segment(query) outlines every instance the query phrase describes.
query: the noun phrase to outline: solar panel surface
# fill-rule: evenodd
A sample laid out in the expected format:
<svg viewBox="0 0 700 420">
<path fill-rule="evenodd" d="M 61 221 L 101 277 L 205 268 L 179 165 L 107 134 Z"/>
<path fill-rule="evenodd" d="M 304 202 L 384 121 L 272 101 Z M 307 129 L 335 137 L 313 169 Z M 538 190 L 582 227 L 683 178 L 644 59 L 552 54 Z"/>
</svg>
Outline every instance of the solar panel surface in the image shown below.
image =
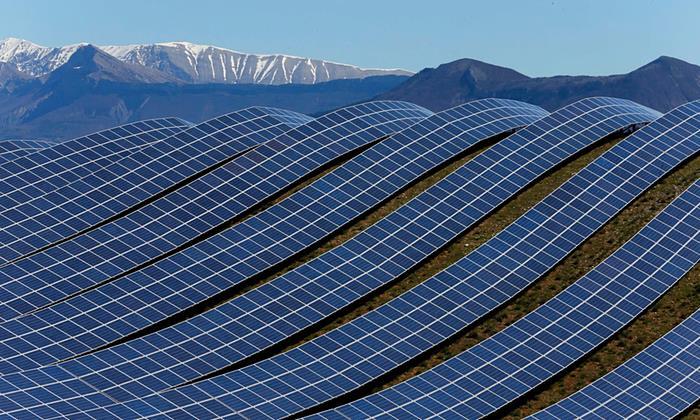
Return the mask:
<svg viewBox="0 0 700 420">
<path fill-rule="evenodd" d="M 308 117 L 288 111 L 266 108 L 249 108 L 204 122 L 138 151 L 92 174 L 50 193 L 0 213 L 0 263 L 9 262 L 72 236 L 121 213 L 190 178 L 288 130 L 290 126 L 308 121 Z"/>
<path fill-rule="evenodd" d="M 102 131 L 58 144 L 7 164 L 0 166 L 0 209 L 8 209 L 62 187 L 94 172 L 145 146 L 173 135 L 188 127 L 187 123 L 178 119 L 167 118 L 142 121 Z"/>
<path fill-rule="evenodd" d="M 651 345 L 617 368 L 570 396 L 529 417 L 530 420 L 581 419 L 591 420 L 595 419 L 608 420 L 635 418 L 646 419 L 669 418 L 677 417 L 700 400 L 700 309 Z"/>
<path fill-rule="evenodd" d="M 362 210 L 359 204 L 369 207 L 373 202 L 362 202 L 349 199 L 349 194 L 359 190 L 357 186 L 358 181 L 369 182 L 381 174 L 391 162 L 403 162 L 402 168 L 410 172 L 414 178 L 431 169 L 440 163 L 436 156 L 445 161 L 478 142 L 503 132 L 511 131 L 515 128 L 533 121 L 546 114 L 542 109 L 514 101 L 505 101 L 488 99 L 474 102 L 436 115 L 378 144 L 353 160 L 352 164 L 344 165 L 326 177 L 278 204 L 284 207 L 289 200 L 297 204 L 300 200 L 293 197 L 309 197 L 307 203 L 311 203 L 310 196 L 319 197 L 318 191 L 332 192 L 327 182 L 335 182 L 341 189 L 343 186 L 355 188 L 355 190 L 344 188 L 348 195 L 345 205 L 358 212 Z M 389 167 L 396 171 L 388 175 L 394 192 L 410 180 L 393 176 L 400 167 Z M 342 197 L 336 196 L 328 205 L 335 205 L 333 211 L 347 215 L 339 204 Z M 225 273 L 221 276 L 212 283 L 224 288 L 226 279 Z M 437 121 L 443 121 L 441 128 L 424 133 L 427 127 L 434 127 Z M 373 199 L 380 200 L 379 191 L 389 194 L 387 188 L 373 192 Z M 419 151 L 425 154 L 424 159 L 416 158 L 409 161 L 407 156 L 416 156 Z M 111 304 L 110 315 L 118 316 L 119 312 Z M 331 211 L 330 206 L 315 210 L 318 215 L 326 210 Z M 54 323 L 58 323 L 57 312 L 52 316 Z M 80 303 L 79 307 L 87 314 L 86 306 Z M 451 137 L 444 137 L 450 132 L 458 133 Z M 186 262 L 181 262 L 182 267 L 192 266 Z M 130 295 L 138 298 L 138 294 L 132 290 Z M 16 264 L 34 259 L 30 257 Z M 454 118 L 450 123 L 445 122 L 448 118 Z M 314 221 L 303 222 L 312 226 Z M 341 183 L 341 179 L 346 179 L 347 183 Z M 437 143 L 437 139 L 443 139 L 441 143 Z M 235 226 L 230 230 L 235 230 L 240 226 Z M 356 171 L 359 166 L 365 169 Z M 235 251 L 230 256 L 237 255 Z"/>
<path fill-rule="evenodd" d="M 700 179 L 690 187 L 631 239 L 595 268 L 549 301 L 493 336 L 430 370 L 383 391 L 323 413 L 313 418 L 378 417 L 418 418 L 449 417 L 479 418 L 493 413 L 548 380 L 587 354 L 630 322 L 684 275 L 700 260 Z"/>
<path fill-rule="evenodd" d="M 420 108 L 396 102 L 375 102 L 347 108 L 328 114 L 290 131 L 246 153 L 184 186 L 119 219 L 65 242 L 1 268 L 0 273 L 0 319 L 6 320 L 51 304 L 127 272 L 188 244 L 209 231 L 238 216 L 333 161 L 425 118 L 429 113 Z"/>
</svg>

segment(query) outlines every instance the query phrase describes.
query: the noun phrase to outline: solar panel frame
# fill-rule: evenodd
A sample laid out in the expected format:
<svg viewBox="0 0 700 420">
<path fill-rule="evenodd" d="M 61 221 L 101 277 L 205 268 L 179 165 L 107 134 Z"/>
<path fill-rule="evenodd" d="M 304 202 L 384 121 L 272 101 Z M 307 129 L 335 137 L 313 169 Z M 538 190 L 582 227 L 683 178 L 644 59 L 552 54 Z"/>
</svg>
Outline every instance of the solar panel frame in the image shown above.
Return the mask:
<svg viewBox="0 0 700 420">
<path fill-rule="evenodd" d="M 571 395 L 528 417 L 532 420 L 569 419 L 622 419 L 634 417 L 651 419 L 676 417 L 700 401 L 700 310 L 699 309 L 669 332 L 620 366 Z"/>
<path fill-rule="evenodd" d="M 288 130 L 290 125 L 309 120 L 306 116 L 288 111 L 271 108 L 254 107 L 228 114 L 197 125 L 140 150 L 94 173 L 64 187 L 0 213 L 0 262 L 6 263 L 68 238 L 121 213 L 178 183 L 186 180 Z"/>
<path fill-rule="evenodd" d="M 136 268 L 195 240 L 201 235 L 226 223 L 322 167 L 339 158 L 425 118 L 429 114 L 423 109 L 401 103 L 375 104 L 352 107 L 352 114 L 347 120 L 334 112 L 313 123 L 318 128 L 300 127 L 252 150 L 180 188 L 117 220 L 39 253 L 0 268 L 0 319 L 5 320 L 46 307 Z"/>
</svg>

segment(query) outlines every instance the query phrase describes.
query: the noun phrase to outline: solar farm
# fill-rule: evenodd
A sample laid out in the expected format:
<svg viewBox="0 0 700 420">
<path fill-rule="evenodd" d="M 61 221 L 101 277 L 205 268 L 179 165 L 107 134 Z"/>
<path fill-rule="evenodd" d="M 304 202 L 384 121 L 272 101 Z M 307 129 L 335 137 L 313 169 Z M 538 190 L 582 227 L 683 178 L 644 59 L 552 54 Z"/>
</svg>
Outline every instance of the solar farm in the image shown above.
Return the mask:
<svg viewBox="0 0 700 420">
<path fill-rule="evenodd" d="M 212 419 L 216 418 L 405 419 L 415 418 L 650 419 L 700 416 L 700 178 L 700 101 L 690 102 L 663 114 L 629 100 L 592 96 L 551 112 L 524 102 L 493 98 L 476 100 L 436 113 L 404 101 L 375 101 L 349 106 L 315 117 L 275 108 L 250 107 L 196 124 L 173 117 L 140 121 L 59 143 L 22 139 L 0 141 L 0 419 Z"/>
</svg>

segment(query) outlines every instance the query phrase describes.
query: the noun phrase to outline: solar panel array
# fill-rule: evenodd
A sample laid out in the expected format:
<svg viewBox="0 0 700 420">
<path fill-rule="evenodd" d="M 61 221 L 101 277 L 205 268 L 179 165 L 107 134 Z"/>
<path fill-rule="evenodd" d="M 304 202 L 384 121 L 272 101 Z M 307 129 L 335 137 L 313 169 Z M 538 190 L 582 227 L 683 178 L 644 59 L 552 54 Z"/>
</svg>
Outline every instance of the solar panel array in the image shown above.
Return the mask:
<svg viewBox="0 0 700 420">
<path fill-rule="evenodd" d="M 13 207 L 18 203 L 31 200 L 86 176 L 147 145 L 158 141 L 177 133 L 188 127 L 187 123 L 178 119 L 166 118 L 161 119 L 141 121 L 106 130 L 61 143 L 0 166 L 0 208 L 5 209 Z"/>
<path fill-rule="evenodd" d="M 548 420 L 581 418 L 589 420 L 596 419 L 606 420 L 625 419 L 633 417 L 649 419 L 662 418 L 675 418 L 700 400 L 700 309 L 654 343 L 617 368 L 565 399 L 527 418 L 532 419 Z"/>
<path fill-rule="evenodd" d="M 696 154 L 700 143 L 700 101 L 686 104 L 663 116 L 633 102 L 612 98 L 588 98 L 551 113 L 517 101 L 488 98 L 435 114 L 409 103 L 385 101 L 352 106 L 315 119 L 278 109 L 253 108 L 193 127 L 176 119 L 160 130 L 148 124 L 118 138 L 89 136 L 60 153 L 48 152 L 56 145 L 4 162 L 0 141 L 0 415 L 15 418 L 220 418 L 281 418 L 333 407 L 333 401 L 369 384 L 475 323 L 538 279 L 656 181 Z M 700 179 L 625 244 L 563 292 L 502 331 L 448 361 L 391 388 L 321 413 L 318 418 L 408 417 L 480 417 L 493 414 L 578 361 L 634 319 L 700 260 Z M 700 358 L 697 329 L 679 327 L 630 361 L 636 368 L 622 367 L 536 416 L 543 418 L 610 418 L 675 416 L 697 401 Z M 556 165 L 602 139 L 636 130 L 634 134 L 614 146 L 489 241 L 446 269 L 384 305 L 285 353 L 273 354 L 285 341 L 400 277 Z M 268 282 L 212 309 L 202 309 L 208 300 L 302 252 L 377 206 L 423 175 L 488 139 L 496 139 L 525 125 L 350 240 Z M 371 144 L 364 152 L 290 196 L 240 223 L 235 219 L 337 158 Z M 175 315 L 186 319 L 172 326 L 159 325 Z M 160 131 L 156 139 L 145 140 L 148 131 Z M 221 231 L 215 229 L 233 220 L 237 223 Z"/>
<path fill-rule="evenodd" d="M 288 130 L 290 126 L 308 121 L 308 117 L 288 111 L 264 108 L 249 108 L 204 122 L 142 149 L 100 170 L 66 186 L 30 201 L 18 203 L 13 208 L 0 212 L 0 262 L 8 262 L 67 238 L 108 219 L 193 176 Z"/>
<path fill-rule="evenodd" d="M 325 210 L 331 211 L 330 205 L 334 205 L 333 211 L 348 216 L 347 211 L 343 207 L 357 211 L 365 210 L 375 203 L 365 200 L 361 202 L 350 199 L 352 193 L 367 188 L 359 182 L 369 183 L 383 173 L 387 173 L 387 166 L 393 162 L 402 161 L 404 166 L 388 166 L 396 174 L 399 168 L 408 169 L 414 178 L 479 142 L 499 133 L 506 132 L 546 115 L 540 108 L 514 101 L 495 100 L 489 99 L 474 102 L 433 116 L 376 145 L 356 158 L 319 180 L 279 203 L 268 211 L 278 214 L 275 208 L 281 206 L 289 208 L 302 200 L 297 197 L 308 197 L 307 203 L 312 203 L 311 196 L 320 197 L 319 191 L 333 192 L 328 186 L 329 181 L 346 190 L 346 198 L 335 196 L 331 202 L 327 202 L 328 207 L 305 207 L 321 215 Z M 410 182 L 410 178 L 398 178 L 388 173 L 385 180 L 392 180 L 391 187 L 374 191 L 372 197 L 377 200 L 381 199 L 379 191 L 385 193 L 384 197 Z M 186 251 L 170 257 L 183 267 L 189 267 L 188 261 L 175 259 L 190 252 Z M 212 283 L 223 288 L 227 276 L 221 276 Z M 414 156 L 419 152 L 425 153 L 425 158 L 409 160 L 403 156 Z M 54 311 L 50 318 L 57 324 L 60 312 Z M 110 304 L 110 315 L 116 316 L 122 315 Z M 78 299 L 82 302 L 75 307 L 81 308 L 88 314 L 83 299 Z M 314 226 L 314 221 L 304 221 L 303 225 Z M 355 171 L 359 164 L 367 170 Z M 138 294 L 132 290 L 129 295 L 138 298 Z M 206 255 L 206 250 L 200 250 L 199 255 Z M 451 137 L 446 137 L 446 133 L 456 133 Z M 238 255 L 237 251 L 233 250 L 231 257 Z M 267 220 L 263 211 L 261 220 Z M 441 124 L 439 129 L 434 129 L 437 123 Z M 347 223 L 347 219 L 340 219 L 342 223 Z M 237 225 L 230 230 L 235 230 L 241 225 Z M 341 183 L 341 179 L 346 179 L 346 183 Z M 212 266 L 204 262 L 202 266 Z M 56 287 L 65 288 L 59 283 Z M 18 263 L 33 259 L 31 257 Z M 443 139 L 441 143 L 437 143 L 438 139 Z M 102 294 L 107 295 L 103 289 Z"/>
<path fill-rule="evenodd" d="M 0 319 L 5 320 L 41 308 L 147 263 L 151 260 L 173 251 L 246 211 L 332 161 L 425 118 L 428 114 L 425 110 L 397 102 L 378 102 L 347 108 L 331 113 L 276 138 L 237 158 L 138 210 L 90 232 L 4 267 L 0 268 Z"/>
<path fill-rule="evenodd" d="M 601 121 L 609 121 L 608 118 L 614 118 L 614 116 L 622 114 L 626 117 L 629 114 L 625 111 L 629 111 L 628 104 L 630 103 L 626 102 L 621 105 L 615 105 L 621 107 L 616 108 L 608 112 L 604 112 L 599 116 L 598 124 Z M 639 115 L 645 115 L 645 118 L 655 117 L 656 114 L 642 108 L 638 106 L 634 107 L 634 106 L 630 109 L 633 109 L 641 114 Z M 615 123 L 622 125 L 616 126 L 611 124 L 608 128 L 609 130 L 614 131 L 618 130 L 622 127 L 624 127 L 621 122 L 625 121 L 627 125 L 631 124 L 630 120 L 627 120 L 623 118 Z M 235 349 L 235 352 L 228 348 L 227 352 L 232 354 L 228 357 L 235 357 L 239 359 L 246 354 L 240 353 L 240 349 Z M 216 312 L 219 318 L 211 318 L 206 322 L 214 326 L 222 319 L 220 314 L 222 311 Z M 187 326 L 180 331 L 193 331 L 202 332 L 198 329 L 192 330 L 192 327 Z M 231 331 L 226 331 L 219 329 L 232 337 L 236 335 L 235 330 Z M 228 323 L 231 324 L 226 326 L 229 328 L 237 326 L 240 326 L 240 324 L 237 325 L 233 323 Z M 551 120 L 548 121 L 547 118 L 540 121 L 544 121 L 544 124 L 551 124 Z M 601 100 L 600 104 L 608 104 L 609 107 L 609 102 L 605 102 L 608 100 Z M 217 335 L 216 331 L 212 331 L 213 336 L 217 336 L 221 339 L 221 335 Z M 163 336 L 166 340 L 164 343 L 169 342 L 167 334 Z M 639 122 L 640 118 L 637 114 L 635 122 Z M 584 142 L 582 140 L 579 144 L 583 147 Z M 225 313 L 232 313 L 229 309 L 228 311 L 223 311 Z M 564 128 L 559 129 L 561 130 L 566 130 L 567 128 L 565 125 Z M 605 135 L 604 132 L 599 134 L 601 136 Z M 195 321 L 194 327 L 197 328 L 197 324 Z M 41 355 L 46 354 L 46 351 L 43 351 Z M 110 375 L 110 378 L 115 377 L 115 375 Z M 574 117 L 574 124 L 577 123 Z M 255 341 L 251 340 L 252 343 L 255 343 Z M 536 126 L 533 130 L 537 130 Z M 215 322 L 211 322 L 212 320 L 216 320 Z M 246 345 L 251 346 L 247 342 Z M 561 119 L 561 116 L 557 117 Z M 182 334 L 179 331 L 178 334 Z M 245 352 L 245 347 L 243 347 L 243 348 Z M 608 110 L 604 107 L 603 109 Z M 238 309 L 235 310 L 238 311 Z M 33 325 L 36 326 L 36 324 Z"/>
<path fill-rule="evenodd" d="M 653 122 L 600 157 L 482 247 L 441 273 L 387 304 L 313 341 L 229 376 L 226 389 L 232 392 L 255 386 L 290 390 L 264 400 L 266 404 L 258 408 L 242 397 L 238 409 L 249 408 L 243 414 L 250 417 L 265 416 L 279 417 L 296 414 L 283 409 L 303 410 L 353 390 L 375 379 L 435 346 L 517 293 L 548 270 L 651 184 L 700 149 L 700 137 L 678 137 L 690 125 L 677 122 L 676 117 L 691 111 L 684 108 Z M 177 346 L 151 336 L 144 339 L 149 345 L 134 341 L 131 352 L 151 350 L 147 357 L 121 357 L 124 362 L 116 364 L 107 361 L 119 359 L 120 348 L 110 349 L 117 354 L 95 354 L 84 361 L 76 360 L 65 365 L 66 369 L 82 376 L 81 380 L 116 400 L 134 397 L 142 386 L 130 382 L 143 381 L 146 374 L 136 375 L 136 366 L 143 368 L 146 360 L 161 373 L 173 369 L 202 375 L 201 359 L 226 352 L 236 339 L 208 329 L 206 337 L 201 333 L 185 343 Z M 215 348 L 203 354 L 201 350 L 212 335 L 220 339 Z M 164 375 L 169 386 L 195 379 Z M 197 360 L 179 361 L 177 354 L 196 353 Z M 102 373 L 86 373 L 85 368 L 92 365 L 105 366 Z M 116 378 L 125 378 L 128 382 L 122 385 Z M 325 393 L 318 396 L 317 389 L 323 389 Z M 164 382 L 150 381 L 159 385 Z"/>
<path fill-rule="evenodd" d="M 316 418 L 333 418 L 387 416 L 403 418 L 454 417 L 479 418 L 493 413 L 554 376 L 582 358 L 630 322 L 684 275 L 700 260 L 700 179 L 690 187 L 631 239 L 595 268 L 552 299 L 498 333 L 432 369 L 388 389 L 321 414 Z"/>
</svg>

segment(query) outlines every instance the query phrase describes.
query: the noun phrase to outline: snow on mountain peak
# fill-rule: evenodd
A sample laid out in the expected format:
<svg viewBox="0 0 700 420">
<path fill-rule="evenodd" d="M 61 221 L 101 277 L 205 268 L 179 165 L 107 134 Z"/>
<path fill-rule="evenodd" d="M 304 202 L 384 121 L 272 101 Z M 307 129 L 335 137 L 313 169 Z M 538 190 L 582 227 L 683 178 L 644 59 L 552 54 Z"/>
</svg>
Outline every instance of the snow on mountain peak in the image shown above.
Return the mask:
<svg viewBox="0 0 700 420">
<path fill-rule="evenodd" d="M 396 69 L 363 69 L 356 66 L 282 54 L 248 54 L 213 46 L 196 44 L 184 41 L 151 44 L 141 44 L 97 47 L 124 62 L 158 70 L 183 81 L 193 83 L 219 83 L 232 84 L 239 83 L 270 84 L 274 85 L 293 83 L 310 84 L 339 79 L 361 78 L 377 75 L 412 75 L 407 71 Z M 67 61 L 76 49 L 87 44 L 78 44 L 55 48 L 39 46 L 28 41 L 15 38 L 8 38 L 0 42 L 0 60 L 12 63 L 20 70 L 33 76 L 41 76 L 52 71 Z"/>
</svg>

